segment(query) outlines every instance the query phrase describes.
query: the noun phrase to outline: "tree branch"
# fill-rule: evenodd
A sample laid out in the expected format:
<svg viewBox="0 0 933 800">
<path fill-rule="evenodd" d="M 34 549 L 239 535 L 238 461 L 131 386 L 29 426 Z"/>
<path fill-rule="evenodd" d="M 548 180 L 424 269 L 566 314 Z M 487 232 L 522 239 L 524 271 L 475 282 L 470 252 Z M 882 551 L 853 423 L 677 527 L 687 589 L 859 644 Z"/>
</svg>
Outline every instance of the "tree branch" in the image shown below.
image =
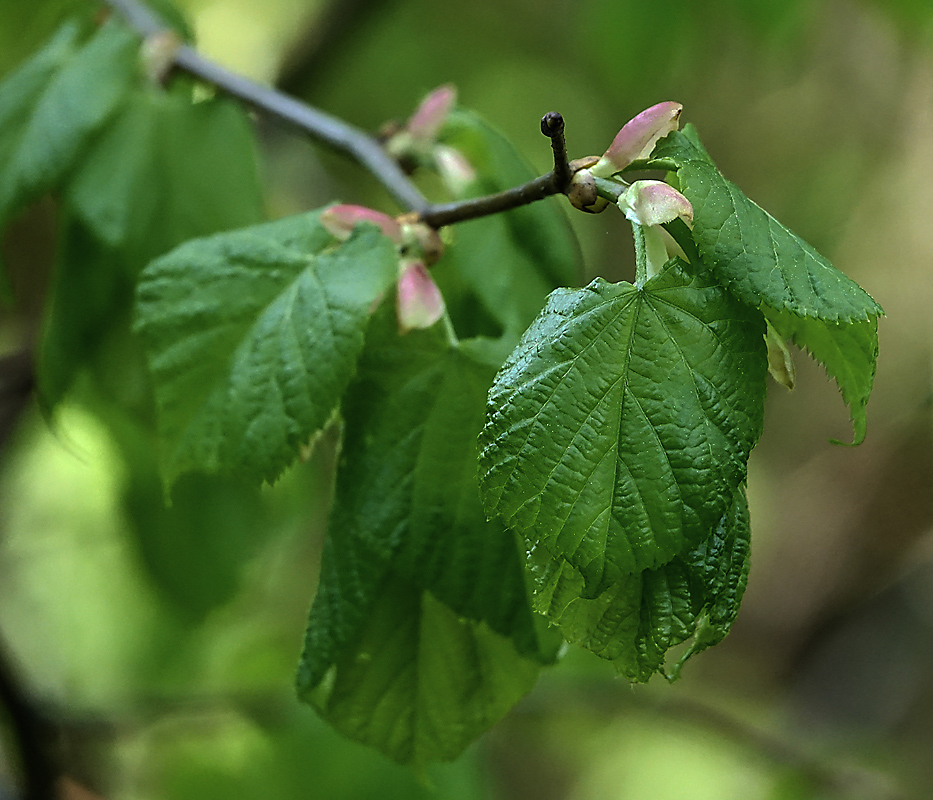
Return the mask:
<svg viewBox="0 0 933 800">
<path fill-rule="evenodd" d="M 555 159 L 555 170 L 523 185 L 489 196 L 445 204 L 431 204 L 374 137 L 353 125 L 282 93 L 252 81 L 203 57 L 192 48 L 182 44 L 174 52 L 172 61 L 175 66 L 270 115 L 285 121 L 322 142 L 351 156 L 374 176 L 405 210 L 417 212 L 421 219 L 435 228 L 512 209 L 566 191 L 571 177 L 563 134 L 564 123 L 560 114 L 551 111 L 542 121 L 542 132 L 551 138 Z M 147 38 L 166 32 L 169 28 L 140 0 L 102 0 L 105 4 L 119 13 L 138 33 Z"/>
</svg>

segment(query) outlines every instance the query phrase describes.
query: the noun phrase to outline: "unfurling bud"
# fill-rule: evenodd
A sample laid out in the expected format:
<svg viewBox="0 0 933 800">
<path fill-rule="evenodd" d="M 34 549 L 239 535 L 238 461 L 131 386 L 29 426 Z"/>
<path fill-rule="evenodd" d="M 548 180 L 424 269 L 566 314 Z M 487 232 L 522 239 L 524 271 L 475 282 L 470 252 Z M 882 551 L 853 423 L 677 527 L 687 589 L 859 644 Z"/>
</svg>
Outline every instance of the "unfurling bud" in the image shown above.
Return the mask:
<svg viewBox="0 0 933 800">
<path fill-rule="evenodd" d="M 618 206 L 632 223 L 640 227 L 644 237 L 645 261 L 645 280 L 650 279 L 659 273 L 671 255 L 661 225 L 679 217 L 689 224 L 693 218 L 693 209 L 686 197 L 669 185 L 660 181 L 644 180 L 633 183 L 619 197 Z M 675 255 L 681 256 L 684 252 L 678 247 Z"/>
<path fill-rule="evenodd" d="M 336 238 L 342 241 L 347 239 L 358 224 L 365 223 L 376 225 L 382 230 L 383 234 L 398 244 L 402 243 L 402 230 L 396 219 L 379 211 L 360 206 L 345 204 L 341 204 L 326 209 L 320 216 L 320 221 L 323 227 Z"/>
<path fill-rule="evenodd" d="M 415 260 L 403 260 L 399 266 L 399 274 L 397 286 L 397 314 L 400 333 L 404 334 L 411 330 L 429 328 L 441 319 L 446 311 L 442 295 L 422 262 Z"/>
<path fill-rule="evenodd" d="M 435 163 L 441 178 L 448 190 L 455 196 L 462 196 L 466 194 L 476 179 L 476 171 L 464 155 L 458 150 L 450 146 L 438 144 L 433 149 Z"/>
<path fill-rule="evenodd" d="M 689 224 L 693 219 L 693 208 L 685 196 L 668 184 L 660 181 L 647 180 L 633 182 L 618 198 L 618 206 L 631 222 L 645 226 L 654 226 L 669 222 L 680 216 Z"/>
<path fill-rule="evenodd" d="M 412 139 L 425 144 L 432 144 L 436 138 L 449 113 L 456 103 L 457 96 L 455 87 L 449 84 L 440 86 L 429 93 L 422 101 L 407 123 L 406 129 Z"/>
<path fill-rule="evenodd" d="M 422 260 L 428 268 L 439 261 L 444 252 L 444 244 L 437 230 L 418 219 L 417 213 L 414 212 L 397 217 L 402 231 L 401 250 L 402 257 Z"/>
<path fill-rule="evenodd" d="M 770 321 L 766 320 L 766 333 L 764 337 L 767 345 L 768 365 L 769 372 L 776 382 L 791 390 L 795 388 L 795 369 L 792 356 L 783 338 L 773 326 Z"/>
<path fill-rule="evenodd" d="M 608 177 L 623 170 L 634 161 L 649 157 L 657 141 L 678 128 L 682 105 L 669 101 L 660 103 L 645 110 L 625 124 L 616 136 L 610 146 L 592 169 L 593 174 L 599 177 Z"/>
</svg>

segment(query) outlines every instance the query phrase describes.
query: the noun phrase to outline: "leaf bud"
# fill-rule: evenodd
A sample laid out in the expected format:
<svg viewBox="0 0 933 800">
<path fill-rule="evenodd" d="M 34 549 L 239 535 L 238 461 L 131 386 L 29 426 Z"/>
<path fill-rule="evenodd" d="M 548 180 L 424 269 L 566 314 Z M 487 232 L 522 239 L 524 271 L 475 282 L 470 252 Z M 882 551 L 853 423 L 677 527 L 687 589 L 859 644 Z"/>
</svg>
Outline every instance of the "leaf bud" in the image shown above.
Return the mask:
<svg viewBox="0 0 933 800">
<path fill-rule="evenodd" d="M 404 259 L 400 262 L 397 289 L 397 313 L 399 332 L 403 334 L 414 329 L 424 329 L 432 326 L 442 318 L 445 312 L 445 303 L 438 287 L 429 274 L 423 262 L 416 260 Z"/>
<path fill-rule="evenodd" d="M 788 389 L 793 390 L 795 386 L 795 368 L 792 356 L 783 338 L 774 327 L 770 321 L 766 320 L 766 332 L 764 337 L 767 345 L 768 365 L 768 370 L 774 380 Z"/>
<path fill-rule="evenodd" d="M 150 35 L 145 38 L 140 51 L 140 57 L 145 74 L 153 85 L 162 86 L 165 82 L 174 64 L 174 60 L 178 51 L 184 43 L 178 33 L 173 30 L 163 30 Z"/>
<path fill-rule="evenodd" d="M 449 113 L 456 103 L 457 95 L 455 87 L 448 84 L 439 87 L 430 92 L 422 101 L 407 123 L 406 128 L 413 140 L 427 144 L 434 143 Z"/>
<path fill-rule="evenodd" d="M 577 170 L 573 175 L 567 194 L 570 203 L 576 208 L 587 213 L 601 213 L 608 205 L 608 201 L 598 195 L 595 179 L 589 169 L 583 168 Z"/>
<path fill-rule="evenodd" d="M 360 206 L 345 204 L 339 204 L 328 208 L 321 213 L 320 220 L 323 227 L 336 238 L 342 241 L 348 239 L 356 226 L 362 223 L 367 223 L 375 225 L 381 229 L 383 234 L 398 244 L 402 243 L 402 231 L 397 219 L 376 210 Z"/>
<path fill-rule="evenodd" d="M 608 177 L 623 170 L 634 161 L 650 156 L 656 142 L 678 128 L 682 105 L 668 100 L 648 108 L 626 123 L 616 136 L 610 146 L 592 169 L 594 175 L 601 177 Z"/>
<path fill-rule="evenodd" d="M 401 250 L 403 258 L 420 258 L 429 267 L 439 261 L 444 251 L 444 244 L 437 230 L 418 219 L 417 213 L 413 212 L 399 217 L 398 221 L 401 226 L 402 241 Z"/>
<path fill-rule="evenodd" d="M 642 180 L 632 183 L 618 198 L 618 206 L 631 222 L 645 226 L 656 226 L 681 217 L 689 224 L 693 219 L 693 209 L 688 199 L 670 185 L 657 180 Z"/>
</svg>

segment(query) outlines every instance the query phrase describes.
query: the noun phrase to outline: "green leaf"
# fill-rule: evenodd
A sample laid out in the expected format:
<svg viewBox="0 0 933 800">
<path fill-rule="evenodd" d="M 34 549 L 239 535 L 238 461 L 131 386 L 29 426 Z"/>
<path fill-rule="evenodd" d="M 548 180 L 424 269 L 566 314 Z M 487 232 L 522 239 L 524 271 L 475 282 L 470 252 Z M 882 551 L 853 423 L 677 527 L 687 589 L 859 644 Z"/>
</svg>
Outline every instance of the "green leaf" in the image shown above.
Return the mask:
<svg viewBox="0 0 933 800">
<path fill-rule="evenodd" d="M 262 205 L 253 132 L 247 116 L 237 104 L 222 98 L 194 103 L 190 84 L 178 81 L 170 92 L 150 87 L 133 93 L 119 117 L 92 147 L 69 186 L 67 197 L 71 206 L 104 243 L 124 251 L 132 261 L 143 264 L 189 239 L 256 223 L 262 219 Z"/>
<path fill-rule="evenodd" d="M 469 342 L 451 350 L 440 327 L 399 337 L 387 313 L 372 332 L 358 374 L 341 405 L 347 428 L 317 595 L 311 614 L 298 689 L 336 728 L 401 762 L 419 764 L 456 757 L 469 742 L 494 723 L 533 685 L 539 664 L 554 657 L 540 642 L 528 601 L 516 539 L 498 523 L 485 521 L 475 477 L 476 436 L 482 424 L 486 390 L 496 370 L 473 357 Z"/>
<path fill-rule="evenodd" d="M 454 238 L 443 259 L 433 271 L 446 299 L 457 330 L 463 335 L 506 333 L 515 341 L 539 311 L 549 291 L 559 286 L 577 284 L 583 271 L 579 246 L 557 198 L 552 198 L 500 214 L 459 224 L 452 233 Z M 522 184 L 538 176 L 501 134 L 473 112 L 458 110 L 452 113 L 442 133 L 442 142 L 463 152 L 477 172 L 477 179 L 466 196 L 478 196 L 496 192 Z M 477 312 L 490 316 L 497 326 L 476 327 Z"/>
<path fill-rule="evenodd" d="M 154 89 L 135 91 L 114 123 L 97 139 L 68 185 L 67 198 L 70 212 L 64 224 L 58 263 L 40 351 L 39 377 L 42 400 L 49 408 L 59 401 L 81 369 L 98 367 L 99 354 L 111 337 L 128 339 L 132 298 L 139 272 L 149 260 L 190 239 L 259 222 L 263 214 L 252 133 L 244 112 L 226 100 L 191 103 L 190 87 L 182 85 L 170 92 Z"/>
<path fill-rule="evenodd" d="M 694 206 L 693 238 L 702 258 L 729 289 L 747 304 L 761 308 L 781 335 L 808 349 L 835 379 L 850 410 L 856 445 L 865 437 L 865 409 L 873 384 L 877 354 L 877 318 L 884 311 L 869 295 L 802 240 L 781 225 L 720 174 L 701 145 L 694 129 L 689 125 L 682 134 L 675 132 L 660 143 L 652 155 L 677 161 L 676 183 Z"/>
<path fill-rule="evenodd" d="M 0 224 L 7 221 L 20 207 L 61 182 L 92 137 L 115 112 L 136 76 L 139 45 L 138 39 L 118 23 L 105 24 L 85 46 L 77 48 L 78 30 L 73 24 L 66 24 L 44 49 L 0 86 L 0 207 Z"/>
<path fill-rule="evenodd" d="M 346 737 L 377 749 L 395 761 L 421 768 L 430 762 L 452 760 L 460 755 L 468 744 L 502 718 L 509 709 L 533 687 L 540 665 L 518 653 L 511 641 L 491 631 L 486 625 L 458 616 L 432 594 L 391 572 L 380 586 L 376 597 L 350 643 L 339 653 L 323 679 L 309 685 L 300 673 L 299 682 L 303 698 L 315 706 L 321 715 Z"/>
<path fill-rule="evenodd" d="M 253 480 L 274 480 L 293 460 L 303 443 L 328 420 L 354 371 L 372 307 L 397 278 L 397 252 L 392 242 L 368 226 L 339 247 L 319 223 L 317 212 L 187 243 L 151 264 L 142 274 L 137 296 L 137 329 L 144 341 L 155 388 L 163 446 L 162 471 L 168 485 L 187 470 L 234 474 Z"/>
<path fill-rule="evenodd" d="M 799 317 L 787 312 L 778 312 L 765 307 L 763 311 L 782 337 L 793 340 L 798 347 L 807 349 L 814 358 L 823 365 L 828 375 L 834 378 L 850 411 L 854 434 L 853 444 L 860 444 L 864 439 L 866 432 L 866 408 L 872 389 L 878 353 L 877 319 L 848 323 L 830 323 L 807 317 Z"/>
<path fill-rule="evenodd" d="M 702 149 L 694 144 L 695 132 L 688 128 L 686 134 L 675 131 L 657 145 L 651 157 L 671 159 L 678 165 L 677 180 L 680 190 L 690 201 L 694 209 L 693 236 L 701 256 L 727 288 L 745 303 L 756 308 L 764 304 L 776 310 L 833 322 L 864 321 L 882 314 L 883 310 L 860 286 L 834 267 L 814 249 L 744 195 L 736 186 L 724 178 Z"/>
<path fill-rule="evenodd" d="M 486 425 L 481 435 L 480 480 L 486 510 L 525 535 L 531 548 L 542 547 L 551 558 L 568 561 L 585 579 L 587 596 L 593 597 L 630 574 L 658 567 L 704 539 L 727 508 L 735 489 L 745 481 L 748 456 L 762 429 L 766 363 L 762 314 L 738 302 L 706 273 L 690 276 L 676 259 L 641 289 L 626 283 L 610 284 L 598 279 L 584 289 L 554 291 L 541 314 L 497 376 L 489 395 Z"/>
<path fill-rule="evenodd" d="M 566 562 L 546 561 L 533 567 L 537 574 L 536 608 L 558 626 L 565 638 L 611 661 L 619 672 L 631 681 L 644 682 L 657 672 L 664 673 L 667 653 L 670 648 L 693 637 L 691 645 L 673 668 L 671 678 L 678 677 L 683 664 L 692 655 L 721 641 L 728 632 L 737 614 L 746 583 L 749 565 L 749 526 L 748 511 L 743 489 L 739 489 L 732 504 L 707 539 L 698 546 L 661 567 L 628 576 L 592 599 L 584 597 L 583 577 Z"/>
</svg>

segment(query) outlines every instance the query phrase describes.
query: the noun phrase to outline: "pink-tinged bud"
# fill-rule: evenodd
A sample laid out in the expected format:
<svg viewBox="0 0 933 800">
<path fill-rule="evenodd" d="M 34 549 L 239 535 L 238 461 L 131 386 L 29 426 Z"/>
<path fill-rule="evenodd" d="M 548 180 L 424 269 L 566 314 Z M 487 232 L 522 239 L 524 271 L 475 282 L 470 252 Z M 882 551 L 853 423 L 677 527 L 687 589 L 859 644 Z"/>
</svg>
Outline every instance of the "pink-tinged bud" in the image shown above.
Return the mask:
<svg viewBox="0 0 933 800">
<path fill-rule="evenodd" d="M 152 83 L 158 86 L 163 86 L 174 64 L 174 58 L 184 42 L 178 33 L 172 30 L 163 30 L 146 37 L 141 48 L 140 56 L 146 75 Z"/>
<path fill-rule="evenodd" d="M 765 320 L 767 327 L 765 337 L 767 348 L 769 372 L 776 382 L 791 390 L 795 388 L 795 368 L 792 356 L 783 338 L 772 325 L 770 321 Z"/>
<path fill-rule="evenodd" d="M 679 217 L 690 223 L 693 218 L 693 209 L 689 202 L 683 195 L 668 184 L 658 181 L 645 180 L 635 182 L 619 196 L 618 205 L 628 219 L 640 228 L 643 239 L 645 259 L 645 280 L 649 280 L 660 272 L 671 256 L 661 225 Z M 682 255 L 680 248 L 675 255 Z"/>
<path fill-rule="evenodd" d="M 400 264 L 400 268 L 397 289 L 397 314 L 400 333 L 404 334 L 411 330 L 429 328 L 441 319 L 445 312 L 445 304 L 440 291 L 421 261 L 403 260 Z"/>
<path fill-rule="evenodd" d="M 437 230 L 418 220 L 416 213 L 399 216 L 402 232 L 402 256 L 416 257 L 422 260 L 429 267 L 438 262 L 444 253 L 444 244 Z"/>
<path fill-rule="evenodd" d="M 464 155 L 458 150 L 450 146 L 438 144 L 432 149 L 436 165 L 441 178 L 448 190 L 455 196 L 465 195 L 477 178 L 476 171 Z"/>
<path fill-rule="evenodd" d="M 455 88 L 451 85 L 444 85 L 435 89 L 426 96 L 410 118 L 406 126 L 406 130 L 414 140 L 426 143 L 434 142 L 449 113 L 456 103 L 457 94 Z"/>
<path fill-rule="evenodd" d="M 687 198 L 671 186 L 661 181 L 643 180 L 632 183 L 618 198 L 618 206 L 631 222 L 644 226 L 654 226 L 669 222 L 679 217 L 691 224 L 693 219 L 693 209 Z"/>
<path fill-rule="evenodd" d="M 382 230 L 383 234 L 397 243 L 401 243 L 402 239 L 401 227 L 395 218 L 381 212 L 361 206 L 342 204 L 327 208 L 320 216 L 320 221 L 323 227 L 336 238 L 342 241 L 347 239 L 358 224 L 365 223 L 376 225 Z"/>
<path fill-rule="evenodd" d="M 593 174 L 599 177 L 608 177 L 623 170 L 634 161 L 649 156 L 658 140 L 678 129 L 682 105 L 675 102 L 668 101 L 655 105 L 639 114 L 623 126 L 599 161 L 592 169 Z"/>
</svg>

